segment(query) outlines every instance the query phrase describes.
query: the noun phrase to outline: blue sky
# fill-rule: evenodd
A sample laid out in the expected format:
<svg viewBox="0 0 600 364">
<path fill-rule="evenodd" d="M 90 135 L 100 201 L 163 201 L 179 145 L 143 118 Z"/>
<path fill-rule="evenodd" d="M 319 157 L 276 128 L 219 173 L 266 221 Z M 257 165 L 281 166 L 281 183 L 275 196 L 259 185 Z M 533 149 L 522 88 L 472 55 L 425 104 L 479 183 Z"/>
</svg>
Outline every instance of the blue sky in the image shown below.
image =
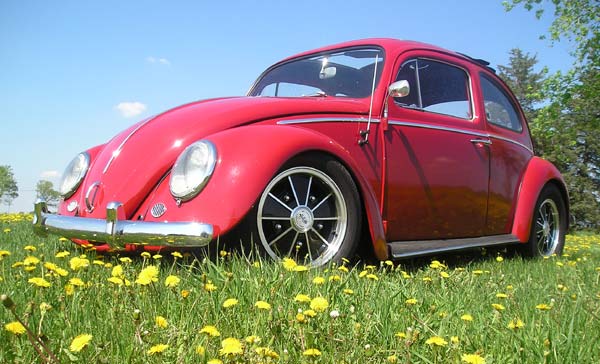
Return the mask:
<svg viewBox="0 0 600 364">
<path fill-rule="evenodd" d="M 538 21 L 533 14 L 519 8 L 505 14 L 500 0 L 429 1 L 277 1 L 34 1 L 7 0 L 0 2 L 0 165 L 12 165 L 21 196 L 13 202 L 10 211 L 31 211 L 35 195 L 35 185 L 41 179 L 51 180 L 56 187 L 65 166 L 80 151 L 104 142 L 136 121 L 180 104 L 209 97 L 243 95 L 258 75 L 271 64 L 289 55 L 326 45 L 360 38 L 385 37 L 423 41 L 488 60 L 495 66 L 508 63 L 508 50 L 516 47 L 537 55 L 540 67 L 548 66 L 551 71 L 568 69 L 572 62 L 567 43 L 551 44 L 537 38 L 545 33 L 552 19 L 549 13 Z M 7 212 L 7 205 L 1 205 L 0 212 Z"/>
</svg>

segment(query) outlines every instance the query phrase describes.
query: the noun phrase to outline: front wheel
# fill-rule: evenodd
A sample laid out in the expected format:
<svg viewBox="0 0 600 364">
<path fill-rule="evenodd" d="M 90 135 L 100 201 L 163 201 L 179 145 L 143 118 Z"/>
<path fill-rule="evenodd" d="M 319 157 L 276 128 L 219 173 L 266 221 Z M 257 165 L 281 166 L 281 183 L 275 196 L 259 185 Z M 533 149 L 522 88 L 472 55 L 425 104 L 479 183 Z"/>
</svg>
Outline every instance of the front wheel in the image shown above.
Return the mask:
<svg viewBox="0 0 600 364">
<path fill-rule="evenodd" d="M 360 215 L 361 207 L 357 188 L 347 170 L 338 162 L 330 158 L 322 158 L 318 160 L 304 158 L 289 164 L 271 180 L 260 197 L 256 211 L 256 227 L 261 246 L 268 255 L 277 260 L 289 257 L 309 266 L 316 267 L 351 256 L 357 248 L 360 231 Z"/>
<path fill-rule="evenodd" d="M 529 241 L 522 247 L 525 255 L 530 257 L 541 256 L 561 255 L 564 246 L 567 220 L 565 203 L 560 192 L 556 186 L 552 185 L 547 185 L 540 194 L 537 201 L 533 216 L 532 224 Z"/>
</svg>

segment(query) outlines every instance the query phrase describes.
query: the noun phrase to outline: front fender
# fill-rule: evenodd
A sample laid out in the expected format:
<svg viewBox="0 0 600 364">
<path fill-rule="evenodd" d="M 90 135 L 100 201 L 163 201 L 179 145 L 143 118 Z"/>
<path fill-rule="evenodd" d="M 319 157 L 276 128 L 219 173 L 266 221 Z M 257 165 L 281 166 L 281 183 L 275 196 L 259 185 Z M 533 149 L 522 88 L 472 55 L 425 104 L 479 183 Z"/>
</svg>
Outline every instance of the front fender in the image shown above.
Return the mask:
<svg viewBox="0 0 600 364">
<path fill-rule="evenodd" d="M 519 241 L 524 243 L 528 241 L 531 229 L 531 225 L 536 202 L 544 186 L 550 183 L 555 183 L 563 196 L 567 212 L 567 222 L 568 224 L 569 203 L 566 186 L 562 176 L 556 167 L 548 161 L 538 157 L 533 157 L 528 164 L 520 186 L 514 218 L 512 230 L 512 234 L 518 237 Z"/>
<path fill-rule="evenodd" d="M 205 188 L 198 196 L 178 206 L 171 195 L 168 184 L 169 178 L 165 178 L 150 197 L 141 207 L 137 214 L 144 216 L 144 220 L 153 221 L 200 221 L 214 225 L 215 236 L 224 234 L 236 226 L 253 207 L 258 198 L 271 179 L 285 163 L 295 156 L 308 151 L 320 151 L 332 155 L 345 165 L 354 178 L 361 195 L 369 223 L 375 253 L 379 259 L 387 259 L 387 249 L 382 221 L 376 197 L 366 177 L 362 174 L 348 151 L 333 140 L 320 133 L 294 126 L 270 125 L 252 125 L 225 130 L 207 137 L 217 147 L 218 159 L 214 172 Z M 167 208 L 166 214 L 156 219 L 146 213 L 157 202 L 165 204 Z"/>
</svg>

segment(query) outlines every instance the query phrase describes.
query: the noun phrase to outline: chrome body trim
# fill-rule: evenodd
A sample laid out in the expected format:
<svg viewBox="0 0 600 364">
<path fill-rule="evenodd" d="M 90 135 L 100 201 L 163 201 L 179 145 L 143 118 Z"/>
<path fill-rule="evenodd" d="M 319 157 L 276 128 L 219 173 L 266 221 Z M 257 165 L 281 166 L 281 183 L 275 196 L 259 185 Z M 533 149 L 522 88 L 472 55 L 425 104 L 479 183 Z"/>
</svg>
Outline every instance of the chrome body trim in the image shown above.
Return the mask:
<svg viewBox="0 0 600 364">
<path fill-rule="evenodd" d="M 297 119 L 281 120 L 276 123 L 279 125 L 302 124 L 307 123 L 315 123 L 336 122 L 363 122 L 368 123 L 369 120 L 367 118 L 339 117 L 337 118 L 333 117 L 328 118 L 305 118 Z M 379 123 L 380 119 L 376 118 L 372 118 L 370 123 Z"/>
<path fill-rule="evenodd" d="M 106 219 L 102 219 L 68 216 L 49 213 L 45 201 L 38 199 L 35 203 L 33 220 L 34 230 L 38 235 L 44 236 L 52 234 L 71 239 L 79 239 L 106 243 L 114 250 L 124 249 L 126 244 L 149 245 L 161 245 L 173 247 L 200 247 L 208 245 L 213 237 L 213 226 L 209 224 L 196 222 L 150 222 L 126 220 L 119 220 L 118 217 L 123 205 L 118 202 L 112 202 L 107 205 Z"/>
<path fill-rule="evenodd" d="M 155 118 L 153 117 L 149 117 L 138 125 L 120 144 L 117 148 L 117 149 L 112 152 L 111 157 L 104 168 L 102 173 L 105 174 L 108 170 L 113 161 L 118 157 L 122 150 L 122 149 L 127 142 L 138 130 L 144 126 L 149 122 Z"/>
</svg>

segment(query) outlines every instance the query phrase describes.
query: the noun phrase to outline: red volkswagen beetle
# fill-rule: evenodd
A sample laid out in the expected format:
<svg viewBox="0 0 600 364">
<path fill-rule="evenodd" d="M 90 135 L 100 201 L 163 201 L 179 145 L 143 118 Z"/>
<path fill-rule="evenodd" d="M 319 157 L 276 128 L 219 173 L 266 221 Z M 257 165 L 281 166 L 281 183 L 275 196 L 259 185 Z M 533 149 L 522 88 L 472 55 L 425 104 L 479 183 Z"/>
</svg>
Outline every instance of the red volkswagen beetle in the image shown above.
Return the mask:
<svg viewBox="0 0 600 364">
<path fill-rule="evenodd" d="M 78 154 L 65 170 L 60 187 L 63 198 L 57 214 L 49 213 L 43 201 L 36 201 L 34 227 L 39 234 L 58 234 L 79 243 L 94 244 L 98 250 L 154 250 L 166 247 L 204 247 L 236 233 L 275 259 L 289 257 L 315 267 L 353 255 L 361 244 L 370 247 L 378 259 L 391 259 L 484 246 L 518 243 L 528 255 L 561 254 L 568 222 L 568 196 L 562 176 L 552 164 L 535 156 L 526 120 L 514 96 L 486 62 L 423 43 L 386 39 L 369 39 L 330 46 L 288 58 L 267 69 L 252 86 L 247 96 L 205 100 L 183 105 L 137 123 L 105 143 Z"/>
</svg>

